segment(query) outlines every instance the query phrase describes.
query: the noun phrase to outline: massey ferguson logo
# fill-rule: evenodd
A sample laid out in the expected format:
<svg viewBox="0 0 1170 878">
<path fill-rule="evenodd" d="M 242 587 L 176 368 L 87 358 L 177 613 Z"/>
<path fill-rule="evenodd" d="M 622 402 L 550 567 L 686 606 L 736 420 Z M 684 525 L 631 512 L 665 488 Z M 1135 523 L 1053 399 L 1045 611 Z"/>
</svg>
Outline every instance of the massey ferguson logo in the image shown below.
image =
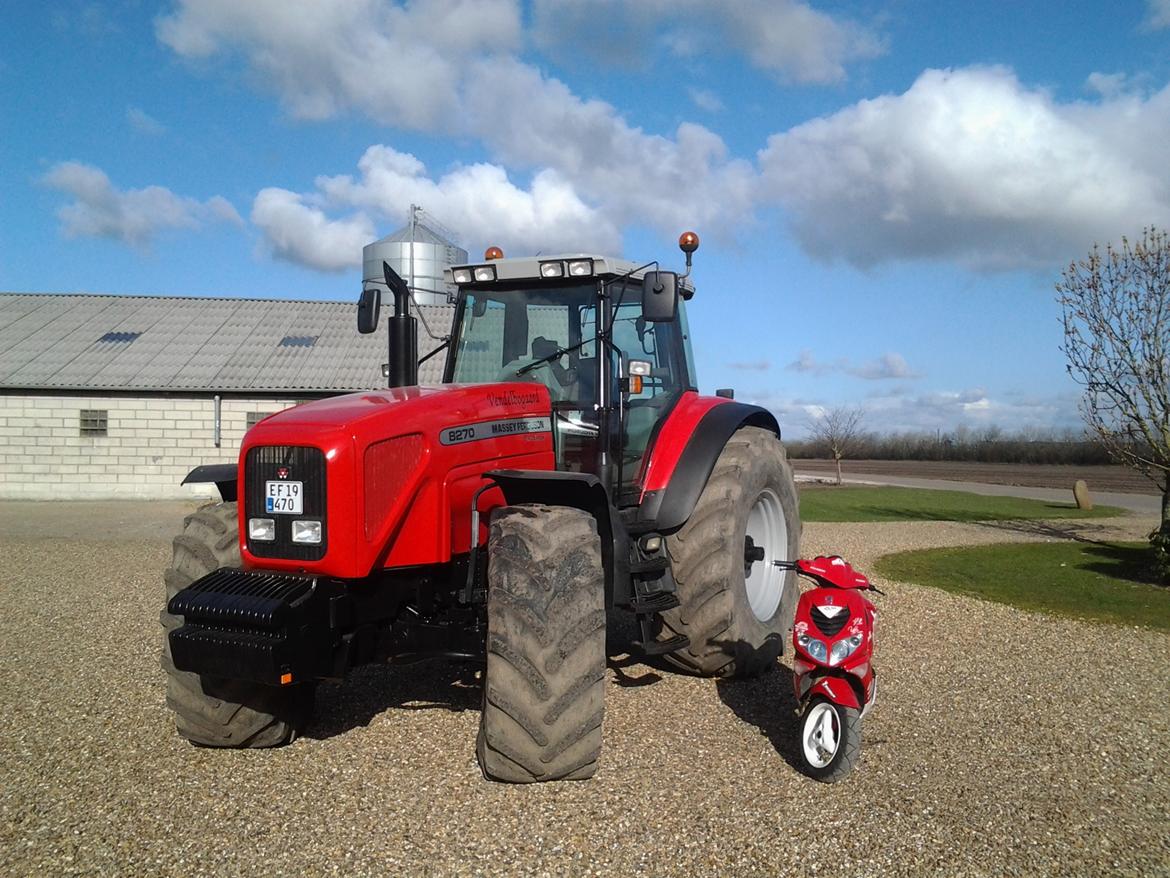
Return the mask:
<svg viewBox="0 0 1170 878">
<path fill-rule="evenodd" d="M 279 479 L 287 479 L 290 474 L 290 469 L 286 466 L 281 466 L 275 471 Z"/>
</svg>

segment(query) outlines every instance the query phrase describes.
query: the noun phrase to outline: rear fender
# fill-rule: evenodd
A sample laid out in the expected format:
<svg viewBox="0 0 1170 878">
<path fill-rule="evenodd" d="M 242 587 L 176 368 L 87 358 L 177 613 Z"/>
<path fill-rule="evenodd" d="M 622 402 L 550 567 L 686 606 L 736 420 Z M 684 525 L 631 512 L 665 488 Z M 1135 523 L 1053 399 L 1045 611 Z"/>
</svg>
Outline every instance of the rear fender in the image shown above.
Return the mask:
<svg viewBox="0 0 1170 878">
<path fill-rule="evenodd" d="M 181 484 L 193 484 L 214 482 L 224 502 L 233 502 L 237 501 L 238 475 L 238 464 L 215 464 L 198 466 L 193 470 L 182 480 Z"/>
<path fill-rule="evenodd" d="M 686 408 L 680 404 L 677 410 L 680 417 L 675 425 L 669 421 L 664 425 L 653 452 L 637 520 L 637 531 L 654 530 L 667 532 L 681 527 L 689 518 L 726 443 L 737 430 L 745 426 L 762 427 L 780 435 L 778 423 L 772 413 L 762 407 L 720 399 L 696 398 L 695 405 L 712 403 L 696 422 L 686 418 Z M 678 433 L 689 430 L 689 435 L 680 443 Z M 671 454 L 672 448 L 681 447 L 681 453 Z M 661 453 L 664 457 L 655 459 Z"/>
<path fill-rule="evenodd" d="M 486 473 L 486 477 L 496 481 L 509 505 L 536 503 L 576 508 L 587 512 L 595 518 L 600 538 L 603 567 L 605 571 L 605 591 L 608 604 L 628 599 L 631 586 L 629 567 L 629 538 L 625 526 L 616 512 L 602 483 L 596 475 L 574 472 L 521 470 L 500 470 Z"/>
</svg>

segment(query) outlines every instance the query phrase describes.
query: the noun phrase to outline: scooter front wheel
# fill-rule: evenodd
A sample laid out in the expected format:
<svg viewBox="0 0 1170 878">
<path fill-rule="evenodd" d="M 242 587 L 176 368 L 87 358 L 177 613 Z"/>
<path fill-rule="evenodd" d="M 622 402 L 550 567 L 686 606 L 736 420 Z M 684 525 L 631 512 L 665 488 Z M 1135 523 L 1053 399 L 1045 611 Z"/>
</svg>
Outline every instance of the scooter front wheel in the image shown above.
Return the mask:
<svg viewBox="0 0 1170 878">
<path fill-rule="evenodd" d="M 859 759 L 861 739 L 861 718 L 858 710 L 838 705 L 820 695 L 810 702 L 801 719 L 799 749 L 806 773 L 813 778 L 826 783 L 835 783 L 848 775 Z"/>
</svg>

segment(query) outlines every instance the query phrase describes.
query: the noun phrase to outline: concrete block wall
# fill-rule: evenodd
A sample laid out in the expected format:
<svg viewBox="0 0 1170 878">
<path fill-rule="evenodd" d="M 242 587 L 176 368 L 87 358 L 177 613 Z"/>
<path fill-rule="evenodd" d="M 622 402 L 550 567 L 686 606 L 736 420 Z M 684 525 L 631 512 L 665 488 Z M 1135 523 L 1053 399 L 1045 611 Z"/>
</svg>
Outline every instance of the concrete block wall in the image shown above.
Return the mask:
<svg viewBox="0 0 1170 878">
<path fill-rule="evenodd" d="M 217 496 L 214 485 L 179 485 L 183 477 L 196 465 L 236 461 L 250 412 L 271 413 L 295 405 L 293 400 L 223 398 L 221 405 L 221 446 L 214 445 L 214 399 L 202 398 L 0 395 L 0 499 L 200 498 Z M 80 414 L 83 409 L 108 411 L 107 437 L 80 436 Z"/>
</svg>

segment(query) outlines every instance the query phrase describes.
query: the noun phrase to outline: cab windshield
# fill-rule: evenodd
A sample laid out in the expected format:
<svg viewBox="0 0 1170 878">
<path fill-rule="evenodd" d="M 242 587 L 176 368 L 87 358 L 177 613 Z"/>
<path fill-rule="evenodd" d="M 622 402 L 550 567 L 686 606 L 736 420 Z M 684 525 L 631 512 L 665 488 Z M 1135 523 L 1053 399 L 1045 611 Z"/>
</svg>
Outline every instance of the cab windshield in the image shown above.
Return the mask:
<svg viewBox="0 0 1170 878">
<path fill-rule="evenodd" d="M 571 287 L 478 291 L 466 292 L 460 314 L 458 333 L 453 346 L 449 381 L 457 383 L 486 383 L 506 381 L 534 381 L 547 385 L 554 402 L 578 402 L 592 399 L 597 369 L 596 344 L 589 335 L 589 345 L 582 345 L 582 315 L 594 314 L 597 303 L 596 283 Z M 558 349 L 573 348 L 567 354 L 546 360 Z"/>
<path fill-rule="evenodd" d="M 642 317 L 640 282 L 632 280 L 610 286 L 613 347 L 607 356 L 597 338 L 601 311 L 598 282 L 557 287 L 541 286 L 463 291 L 445 379 L 453 383 L 536 382 L 548 387 L 553 405 L 558 470 L 596 472 L 602 419 L 597 408 L 599 404 L 611 411 L 608 445 L 615 460 L 620 460 L 621 483 L 627 487 L 637 480 L 652 431 L 681 393 L 693 386 L 683 320 L 666 323 L 649 323 Z M 628 374 L 631 360 L 650 364 L 638 391 L 622 399 L 619 381 Z M 619 436 L 618 423 L 624 422 L 624 434 Z M 606 395 L 598 392 L 605 381 Z"/>
</svg>

